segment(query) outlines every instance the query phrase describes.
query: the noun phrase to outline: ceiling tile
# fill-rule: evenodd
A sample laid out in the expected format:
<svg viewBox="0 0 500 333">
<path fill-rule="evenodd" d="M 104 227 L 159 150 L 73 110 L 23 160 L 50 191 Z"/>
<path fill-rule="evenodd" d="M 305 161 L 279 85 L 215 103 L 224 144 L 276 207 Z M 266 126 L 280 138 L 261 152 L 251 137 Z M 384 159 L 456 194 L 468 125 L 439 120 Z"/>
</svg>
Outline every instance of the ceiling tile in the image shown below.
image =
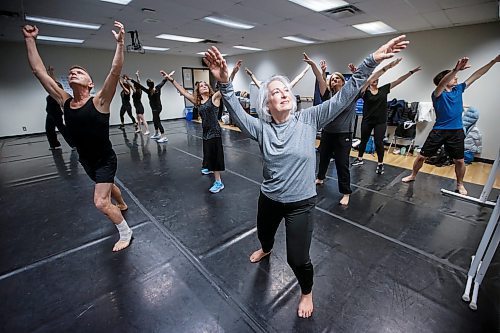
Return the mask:
<svg viewBox="0 0 500 333">
<path fill-rule="evenodd" d="M 463 24 L 481 22 L 490 21 L 498 19 L 498 3 L 486 3 L 477 5 L 467 6 L 451 9 L 445 10 L 446 15 L 447 15 L 453 24 Z"/>
</svg>

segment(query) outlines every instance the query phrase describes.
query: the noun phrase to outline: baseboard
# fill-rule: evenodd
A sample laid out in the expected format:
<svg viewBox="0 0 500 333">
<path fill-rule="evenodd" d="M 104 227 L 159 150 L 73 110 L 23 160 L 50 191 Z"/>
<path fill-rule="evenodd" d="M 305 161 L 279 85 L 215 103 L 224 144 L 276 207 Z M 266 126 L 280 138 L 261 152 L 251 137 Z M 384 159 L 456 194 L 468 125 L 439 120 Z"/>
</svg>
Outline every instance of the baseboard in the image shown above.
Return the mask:
<svg viewBox="0 0 500 333">
<path fill-rule="evenodd" d="M 26 134 L 21 134 L 4 136 L 0 137 L 0 141 L 2 139 L 19 138 L 32 136 L 41 135 L 45 135 L 45 131 L 41 131 L 43 132 L 33 132 Z M 185 120 L 185 117 L 178 117 L 180 118 L 163 119 L 162 122 L 166 122 L 176 120 Z M 108 126 L 111 128 L 115 128 L 121 125 L 119 124 L 115 124 Z M 125 123 L 125 125 L 133 125 L 133 123 L 129 122 L 131 123 Z M 150 121 L 146 121 L 149 123 L 147 124 L 151 124 L 154 122 Z M 61 133 L 57 130 L 56 131 L 57 133 Z"/>
</svg>

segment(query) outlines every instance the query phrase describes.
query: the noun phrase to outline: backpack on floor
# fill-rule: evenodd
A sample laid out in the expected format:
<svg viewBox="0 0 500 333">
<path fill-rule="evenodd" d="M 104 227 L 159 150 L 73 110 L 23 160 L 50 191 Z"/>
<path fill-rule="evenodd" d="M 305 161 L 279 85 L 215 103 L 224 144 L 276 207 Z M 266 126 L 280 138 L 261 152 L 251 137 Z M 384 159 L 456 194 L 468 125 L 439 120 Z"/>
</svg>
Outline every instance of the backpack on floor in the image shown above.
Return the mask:
<svg viewBox="0 0 500 333">
<path fill-rule="evenodd" d="M 436 154 L 428 158 L 425 162 L 426 163 L 432 165 L 439 166 L 437 167 L 447 166 L 453 164 L 453 160 L 451 158 L 447 153 L 443 145 L 437 150 Z"/>
</svg>

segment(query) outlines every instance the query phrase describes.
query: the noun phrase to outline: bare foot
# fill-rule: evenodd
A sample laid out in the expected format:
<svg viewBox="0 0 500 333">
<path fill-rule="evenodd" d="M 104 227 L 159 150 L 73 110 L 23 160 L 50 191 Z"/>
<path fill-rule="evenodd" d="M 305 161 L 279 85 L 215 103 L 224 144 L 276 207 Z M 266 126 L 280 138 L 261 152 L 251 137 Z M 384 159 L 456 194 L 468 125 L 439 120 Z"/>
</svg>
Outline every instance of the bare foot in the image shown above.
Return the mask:
<svg viewBox="0 0 500 333">
<path fill-rule="evenodd" d="M 312 292 L 306 295 L 302 294 L 299 303 L 298 307 L 298 311 L 297 313 L 299 317 L 304 318 L 308 318 L 312 315 L 313 309 L 313 307 Z"/>
<path fill-rule="evenodd" d="M 116 207 L 120 209 L 122 211 L 126 211 L 128 208 L 128 206 L 124 203 L 120 204 L 116 204 Z"/>
<path fill-rule="evenodd" d="M 407 183 L 414 181 L 415 181 L 415 179 L 416 177 L 412 175 L 409 175 L 409 176 L 402 178 L 402 182 Z"/>
<path fill-rule="evenodd" d="M 468 193 L 463 184 L 457 184 L 457 186 L 456 190 L 459 194 L 463 195 L 467 195 Z"/>
<path fill-rule="evenodd" d="M 267 256 L 272 252 L 270 251 L 266 253 L 261 249 L 258 250 L 252 253 L 251 257 L 250 255 L 250 260 L 252 263 L 256 263 L 258 262 Z"/>
<path fill-rule="evenodd" d="M 121 239 L 117 242 L 115 244 L 113 248 L 113 252 L 116 252 L 124 249 L 128 247 L 130 244 L 133 238 L 132 235 L 133 233 L 131 229 L 128 237 L 124 238 L 119 238 Z"/>
<path fill-rule="evenodd" d="M 316 185 L 323 185 L 324 184 L 324 180 L 316 179 L 315 182 Z"/>
<path fill-rule="evenodd" d="M 350 196 L 349 194 L 344 194 L 341 200 L 340 199 L 340 204 L 344 206 L 347 206 L 349 202 Z"/>
</svg>

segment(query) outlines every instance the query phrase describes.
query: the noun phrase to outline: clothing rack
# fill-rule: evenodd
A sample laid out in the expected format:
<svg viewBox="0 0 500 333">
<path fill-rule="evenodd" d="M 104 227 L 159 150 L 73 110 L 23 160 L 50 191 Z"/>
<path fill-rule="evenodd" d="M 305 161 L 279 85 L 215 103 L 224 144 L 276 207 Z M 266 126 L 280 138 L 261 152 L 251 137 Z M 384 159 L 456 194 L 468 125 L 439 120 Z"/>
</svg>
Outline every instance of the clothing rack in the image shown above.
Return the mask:
<svg viewBox="0 0 500 333">
<path fill-rule="evenodd" d="M 450 190 L 441 189 L 442 194 L 447 195 L 454 196 L 464 200 L 486 206 L 490 206 L 495 207 L 493 211 L 481 240 L 478 248 L 474 256 L 472 256 L 472 260 L 468 274 L 465 290 L 462 296 L 463 301 L 470 302 L 469 307 L 473 310 L 477 310 L 477 300 L 479 287 L 495 253 L 500 241 L 500 196 L 497 198 L 496 203 L 487 200 L 491 191 L 497 174 L 499 169 L 500 161 L 500 146 L 499 151 L 490 173 L 487 181 L 483 189 L 479 199 L 469 196 L 449 191 Z M 470 295 L 473 279 L 474 281 L 474 286 L 471 300 Z"/>
</svg>

